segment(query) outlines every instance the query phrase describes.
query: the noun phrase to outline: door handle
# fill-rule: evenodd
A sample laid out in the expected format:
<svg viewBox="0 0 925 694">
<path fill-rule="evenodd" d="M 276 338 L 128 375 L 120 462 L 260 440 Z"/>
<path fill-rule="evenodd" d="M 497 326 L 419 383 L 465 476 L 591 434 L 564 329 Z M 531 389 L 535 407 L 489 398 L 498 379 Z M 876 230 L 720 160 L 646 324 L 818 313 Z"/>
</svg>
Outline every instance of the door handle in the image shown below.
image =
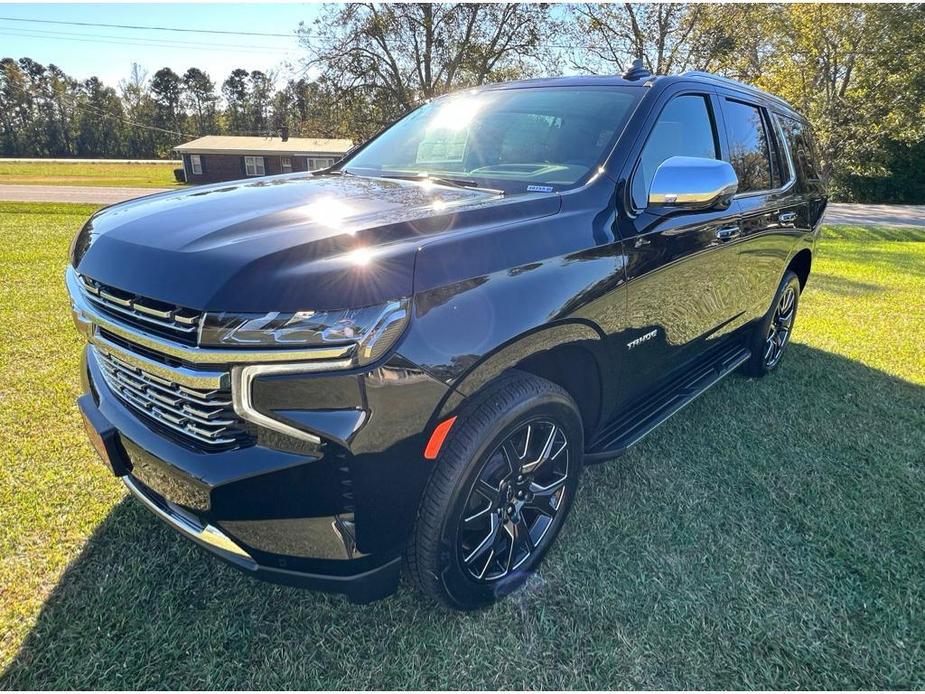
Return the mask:
<svg viewBox="0 0 925 694">
<path fill-rule="evenodd" d="M 796 212 L 784 212 L 778 215 L 778 221 L 785 224 L 791 223 L 795 221 L 798 216 Z"/>
<path fill-rule="evenodd" d="M 737 224 L 723 227 L 716 230 L 715 235 L 718 240 L 723 241 L 731 240 L 739 236 L 741 232 L 741 227 Z"/>
</svg>

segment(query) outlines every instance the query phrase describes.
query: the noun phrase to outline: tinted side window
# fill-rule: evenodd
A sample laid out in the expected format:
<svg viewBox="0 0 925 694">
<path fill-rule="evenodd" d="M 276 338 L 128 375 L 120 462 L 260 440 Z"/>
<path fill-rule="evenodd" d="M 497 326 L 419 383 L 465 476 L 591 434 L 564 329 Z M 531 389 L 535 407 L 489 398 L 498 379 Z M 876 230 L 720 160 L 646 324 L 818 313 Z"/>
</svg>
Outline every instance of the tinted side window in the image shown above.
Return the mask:
<svg viewBox="0 0 925 694">
<path fill-rule="evenodd" d="M 769 119 L 770 115 L 766 113 L 765 123 L 766 129 L 770 136 L 769 141 L 771 153 L 771 158 L 773 163 L 772 170 L 772 187 L 776 189 L 782 187 L 790 178 L 790 170 L 784 150 L 787 145 L 780 143 L 780 130 Z"/>
<path fill-rule="evenodd" d="M 767 190 L 773 188 L 768 140 L 760 109 L 754 106 L 727 99 L 724 112 L 730 151 L 730 162 L 735 170 L 739 180 L 738 192 L 743 193 L 752 191 Z"/>
<path fill-rule="evenodd" d="M 815 151 L 815 146 L 809 129 L 802 123 L 789 117 L 776 115 L 791 153 L 792 160 L 805 179 L 810 180 L 818 180 L 822 178 L 818 165 L 818 158 Z"/>
<path fill-rule="evenodd" d="M 699 95 L 683 95 L 672 100 L 662 111 L 650 134 L 641 154 L 633 179 L 632 196 L 635 207 L 641 209 L 647 206 L 648 192 L 654 174 L 659 165 L 672 156 L 704 157 L 718 160 L 719 156 L 712 116 L 706 98 Z"/>
</svg>

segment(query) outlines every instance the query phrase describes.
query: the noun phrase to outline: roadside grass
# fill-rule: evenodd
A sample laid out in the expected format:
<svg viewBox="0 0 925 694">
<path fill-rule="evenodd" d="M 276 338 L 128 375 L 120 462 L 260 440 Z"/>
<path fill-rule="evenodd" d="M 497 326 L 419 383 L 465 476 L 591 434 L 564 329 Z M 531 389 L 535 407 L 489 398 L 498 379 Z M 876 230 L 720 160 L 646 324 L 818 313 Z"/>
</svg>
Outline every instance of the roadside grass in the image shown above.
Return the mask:
<svg viewBox="0 0 925 694">
<path fill-rule="evenodd" d="M 104 163 L 90 162 L 11 162 L 0 159 L 0 184 L 60 185 L 73 186 L 132 187 L 168 188 L 179 185 L 174 178 L 173 169 L 180 166 L 175 163 L 145 163 L 109 162 Z"/>
<path fill-rule="evenodd" d="M 0 345 L 0 654 L 0 688 L 232 688 L 236 689 L 445 688 L 920 688 L 925 686 L 925 238 L 915 230 L 830 228 L 821 242 L 791 346 L 778 373 L 764 380 L 729 377 L 617 461 L 587 469 L 576 505 L 556 548 L 523 592 L 484 612 L 463 615 L 444 612 L 404 585 L 396 596 L 369 606 L 351 606 L 343 598 L 258 583 L 228 568 L 169 531 L 121 491 L 86 443 L 74 405 L 80 342 L 70 324 L 62 279 L 69 242 L 91 206 L 0 204 L 0 302 L 7 331 Z"/>
</svg>

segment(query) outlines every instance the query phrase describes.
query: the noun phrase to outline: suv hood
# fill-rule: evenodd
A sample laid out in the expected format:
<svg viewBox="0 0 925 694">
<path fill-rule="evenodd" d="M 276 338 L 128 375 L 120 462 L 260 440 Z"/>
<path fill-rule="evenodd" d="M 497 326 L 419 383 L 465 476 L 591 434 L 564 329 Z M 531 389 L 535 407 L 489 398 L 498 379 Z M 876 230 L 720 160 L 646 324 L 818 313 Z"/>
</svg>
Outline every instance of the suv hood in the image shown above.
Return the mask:
<svg viewBox="0 0 925 694">
<path fill-rule="evenodd" d="M 154 299 L 199 310 L 252 312 L 322 310 L 363 306 L 412 295 L 413 264 L 417 248 L 424 237 L 556 213 L 560 204 L 558 195 L 530 194 L 502 197 L 492 192 L 441 186 L 425 182 L 346 176 L 316 176 L 297 174 L 157 194 L 113 206 L 94 215 L 81 232 L 76 248 L 88 248 L 78 263 L 77 271 L 111 286 Z"/>
</svg>

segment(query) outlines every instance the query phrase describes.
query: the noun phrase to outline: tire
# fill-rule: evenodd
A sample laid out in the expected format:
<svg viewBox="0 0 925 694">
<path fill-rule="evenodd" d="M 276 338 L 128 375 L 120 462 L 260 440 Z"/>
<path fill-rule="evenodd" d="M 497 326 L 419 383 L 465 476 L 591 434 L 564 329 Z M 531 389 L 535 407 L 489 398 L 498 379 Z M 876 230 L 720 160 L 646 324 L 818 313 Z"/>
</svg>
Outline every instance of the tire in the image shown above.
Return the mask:
<svg viewBox="0 0 925 694">
<path fill-rule="evenodd" d="M 763 377 L 778 367 L 793 330 L 799 304 L 801 288 L 798 276 L 793 271 L 787 271 L 784 276 L 766 315 L 755 327 L 750 340 L 751 357 L 745 364 L 745 374 L 755 377 Z"/>
<path fill-rule="evenodd" d="M 481 609 L 520 587 L 537 568 L 564 523 L 577 489 L 583 458 L 583 428 L 577 405 L 566 391 L 543 378 L 520 372 L 510 372 L 464 404 L 434 464 L 435 468 L 423 494 L 414 531 L 407 551 L 407 570 L 418 589 L 454 610 Z"/>
</svg>

